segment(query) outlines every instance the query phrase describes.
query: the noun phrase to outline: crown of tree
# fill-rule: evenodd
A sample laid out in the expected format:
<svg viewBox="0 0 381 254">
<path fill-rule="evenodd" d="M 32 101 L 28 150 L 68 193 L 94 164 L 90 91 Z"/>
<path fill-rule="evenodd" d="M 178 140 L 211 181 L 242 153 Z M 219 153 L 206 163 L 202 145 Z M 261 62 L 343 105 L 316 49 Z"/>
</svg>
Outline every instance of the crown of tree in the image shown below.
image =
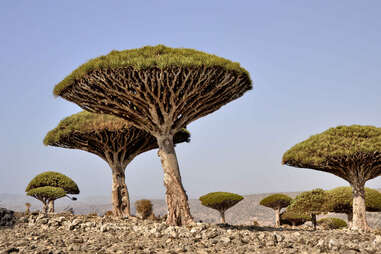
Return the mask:
<svg viewBox="0 0 381 254">
<path fill-rule="evenodd" d="M 49 171 L 40 174 L 36 176 L 31 180 L 26 189 L 26 193 L 34 189 L 42 187 L 54 187 L 63 189 L 66 194 L 79 194 L 79 189 L 76 183 L 70 178 L 60 173 L 51 171 Z"/>
</svg>

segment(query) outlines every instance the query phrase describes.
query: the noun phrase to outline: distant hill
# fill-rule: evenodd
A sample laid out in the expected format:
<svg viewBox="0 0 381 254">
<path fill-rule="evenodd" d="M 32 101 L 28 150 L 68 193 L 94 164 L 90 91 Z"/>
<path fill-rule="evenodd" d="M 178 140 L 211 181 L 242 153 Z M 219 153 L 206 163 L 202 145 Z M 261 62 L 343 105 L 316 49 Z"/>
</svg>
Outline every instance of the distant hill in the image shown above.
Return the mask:
<svg viewBox="0 0 381 254">
<path fill-rule="evenodd" d="M 272 193 L 259 194 L 245 195 L 243 200 L 235 206 L 230 209 L 226 212 L 226 221 L 231 224 L 251 224 L 255 219 L 262 225 L 273 225 L 274 219 L 274 215 L 273 210 L 259 205 L 260 200 Z M 71 207 L 73 208 L 76 214 L 81 214 L 96 213 L 102 216 L 106 211 L 111 210 L 111 197 L 103 196 L 91 196 L 89 197 L 80 197 L 78 201 L 71 201 L 68 199 L 63 198 L 56 201 L 56 207 L 57 211 L 61 211 L 66 208 Z M 0 207 L 3 207 L 17 211 L 24 211 L 26 202 L 32 203 L 31 210 L 39 210 L 41 207 L 41 202 L 33 198 L 27 196 L 14 194 L 0 194 Z M 199 200 L 195 199 L 191 199 L 190 202 L 191 212 L 195 219 L 210 223 L 217 223 L 219 220 L 219 213 L 212 209 L 202 206 Z M 154 209 L 154 213 L 157 215 L 164 215 L 167 210 L 166 204 L 164 200 L 154 199 L 152 201 Z M 368 222 L 373 227 L 381 227 L 381 213 L 368 213 Z M 301 192 L 285 192 L 284 194 L 294 197 Z M 345 219 L 346 216 L 339 214 L 329 214 L 330 217 L 339 217 Z M 134 200 L 132 200 L 132 213 L 135 213 Z"/>
</svg>

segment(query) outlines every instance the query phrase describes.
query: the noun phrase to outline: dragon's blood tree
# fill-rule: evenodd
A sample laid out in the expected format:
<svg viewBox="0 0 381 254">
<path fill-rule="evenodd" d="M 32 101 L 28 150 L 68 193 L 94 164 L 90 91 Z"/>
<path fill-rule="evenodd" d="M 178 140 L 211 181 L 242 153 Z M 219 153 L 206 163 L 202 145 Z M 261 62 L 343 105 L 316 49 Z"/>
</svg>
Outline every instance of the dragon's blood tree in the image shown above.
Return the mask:
<svg viewBox="0 0 381 254">
<path fill-rule="evenodd" d="M 352 230 L 369 230 L 366 219 L 365 192 L 364 188 L 366 181 L 381 175 L 381 128 L 370 126 L 351 125 L 353 126 L 341 126 L 329 129 L 320 134 L 315 135 L 289 149 L 283 156 L 283 164 L 301 168 L 309 168 L 334 174 L 348 181 L 352 187 L 353 193 L 353 217 Z"/>
<path fill-rule="evenodd" d="M 228 192 L 213 192 L 202 196 L 198 199 L 201 201 L 201 204 L 210 208 L 217 210 L 220 214 L 221 219 L 221 223 L 225 223 L 225 214 L 226 210 L 227 210 L 235 205 L 245 198 L 240 195 Z"/>
<path fill-rule="evenodd" d="M 327 191 L 329 197 L 328 208 L 330 212 L 341 213 L 346 213 L 348 221 L 351 226 L 353 218 L 353 191 L 351 187 L 347 186 L 345 187 L 338 187 L 334 189 Z M 371 212 L 381 212 L 381 193 L 374 189 L 369 188 L 365 188 L 365 203 L 366 211 Z"/>
<path fill-rule="evenodd" d="M 39 200 L 43 203 L 43 211 L 53 213 L 54 211 L 54 200 L 64 197 L 68 197 L 73 200 L 77 200 L 68 196 L 68 194 L 79 194 L 79 189 L 76 183 L 69 177 L 63 174 L 56 172 L 51 171 L 47 171 L 36 176 L 30 181 L 25 191 L 26 191 L 28 196 L 31 196 Z"/>
<path fill-rule="evenodd" d="M 144 152 L 157 148 L 158 146 L 155 138 L 145 131 L 132 126 L 129 122 L 117 117 L 110 115 L 92 113 L 84 111 L 63 119 L 56 127 L 47 134 L 44 140 L 45 145 L 74 149 L 80 149 L 97 155 L 107 162 L 111 169 L 112 173 L 112 200 L 114 216 L 121 217 L 130 216 L 130 202 L 129 195 L 125 179 L 125 170 L 128 164 L 138 155 Z M 174 135 L 174 143 L 189 142 L 190 135 L 184 128 Z"/>
<path fill-rule="evenodd" d="M 192 222 L 187 196 L 182 183 L 177 157 L 174 149 L 173 136 L 191 122 L 215 111 L 224 105 L 240 97 L 253 86 L 248 72 L 237 63 L 213 55 L 190 49 L 177 49 L 159 45 L 154 47 L 149 46 L 137 49 L 121 51 L 112 51 L 110 54 L 93 59 L 84 64 L 55 86 L 54 95 L 62 97 L 77 104 L 84 109 L 91 112 L 111 114 L 127 120 L 136 127 L 146 131 L 156 138 L 159 146 L 159 154 L 164 172 L 164 184 L 166 188 L 166 198 L 168 209 L 167 223 L 173 225 L 184 225 Z"/>
<path fill-rule="evenodd" d="M 281 209 L 286 207 L 290 205 L 292 198 L 284 194 L 273 194 L 266 197 L 260 201 L 260 205 L 268 207 L 274 210 L 275 214 L 275 225 L 276 227 L 280 227 L 280 213 Z"/>
</svg>

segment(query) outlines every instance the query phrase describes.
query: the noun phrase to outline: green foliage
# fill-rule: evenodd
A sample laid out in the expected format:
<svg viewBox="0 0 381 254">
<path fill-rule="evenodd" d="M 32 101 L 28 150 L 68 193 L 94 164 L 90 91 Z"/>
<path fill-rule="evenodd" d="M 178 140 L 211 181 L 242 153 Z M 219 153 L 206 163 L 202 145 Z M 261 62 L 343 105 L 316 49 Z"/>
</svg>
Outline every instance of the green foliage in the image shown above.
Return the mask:
<svg viewBox="0 0 381 254">
<path fill-rule="evenodd" d="M 281 224 L 296 225 L 300 225 L 306 222 L 307 221 L 311 220 L 311 216 L 304 214 L 288 209 L 286 211 L 281 214 L 280 219 Z"/>
<path fill-rule="evenodd" d="M 136 211 L 142 216 L 142 219 L 145 219 L 152 215 L 152 210 L 153 212 L 152 206 L 153 208 L 151 201 L 149 200 L 143 199 L 135 202 Z"/>
<path fill-rule="evenodd" d="M 39 187 L 31 189 L 27 192 L 27 195 L 34 197 L 38 199 L 55 200 L 63 197 L 67 194 L 66 193 L 64 190 L 64 189 L 57 187 L 46 186 L 42 187 Z"/>
<path fill-rule="evenodd" d="M 52 130 L 48 132 L 43 141 L 45 145 L 50 145 L 59 142 L 63 138 L 70 136 L 74 132 L 78 132 L 85 133 L 92 132 L 97 130 L 106 129 L 110 131 L 121 130 L 119 129 L 131 127 L 127 121 L 111 115 L 90 113 L 91 112 L 83 111 L 72 115 L 61 120 L 57 127 Z"/>
<path fill-rule="evenodd" d="M 131 67 L 138 69 L 158 68 L 162 69 L 174 67 L 184 67 L 188 68 L 197 67 L 219 67 L 238 72 L 243 73 L 249 76 L 248 72 L 240 66 L 240 64 L 217 56 L 192 49 L 178 48 L 172 48 L 161 45 L 155 46 L 147 46 L 142 48 L 120 51 L 111 51 L 108 55 L 95 58 L 82 65 L 74 71 L 62 81 L 55 86 L 54 93 L 57 96 L 67 87 L 91 72 L 97 70 L 105 70 L 110 69 Z"/>
<path fill-rule="evenodd" d="M 326 205 L 328 201 L 328 196 L 326 192 L 324 190 L 320 189 L 313 189 L 315 190 L 303 192 L 297 196 L 296 197 L 291 203 L 289 207 L 287 209 L 288 212 L 294 212 L 297 214 L 303 215 L 307 216 L 313 214 L 317 214 L 325 212 L 328 212 L 327 209 Z"/>
<path fill-rule="evenodd" d="M 202 196 L 198 199 L 201 201 L 202 205 L 221 211 L 225 211 L 239 202 L 243 199 L 243 197 L 237 194 L 226 192 L 213 192 Z"/>
<path fill-rule="evenodd" d="M 60 173 L 56 172 L 49 171 L 40 174 L 33 178 L 28 185 L 26 189 L 26 193 L 33 189 L 47 186 L 61 188 L 67 193 L 65 194 L 79 194 L 79 190 L 77 184 L 70 178 Z"/>
<path fill-rule="evenodd" d="M 112 131 L 116 132 L 117 131 L 122 132 L 131 128 L 135 128 L 129 122 L 117 117 L 111 115 L 91 113 L 92 112 L 83 111 L 72 115 L 61 120 L 57 127 L 52 130 L 48 132 L 44 139 L 43 143 L 46 145 L 54 145 L 66 139 L 75 133 L 79 133 L 84 136 L 89 135 L 95 131 Z M 182 129 L 174 135 L 174 143 L 188 142 L 190 138 L 190 133 L 187 129 Z M 152 137 L 153 141 L 155 139 Z"/>
<path fill-rule="evenodd" d="M 327 229 L 338 229 L 347 227 L 347 223 L 343 220 L 338 218 L 322 218 L 317 222 L 319 226 L 321 226 Z"/>
<path fill-rule="evenodd" d="M 326 168 L 327 164 L 331 158 L 348 157 L 354 157 L 360 154 L 368 154 L 381 153 L 381 129 L 373 126 L 367 126 L 354 125 L 350 126 L 339 126 L 335 128 L 331 128 L 319 134 L 312 136 L 306 140 L 294 146 L 283 155 L 282 163 L 284 164 L 296 167 L 318 169 Z"/>
<path fill-rule="evenodd" d="M 266 197 L 260 201 L 260 205 L 265 206 L 270 208 L 275 209 L 286 207 L 291 204 L 292 198 L 284 194 L 273 194 Z"/>
<path fill-rule="evenodd" d="M 328 200 L 329 200 L 328 204 L 328 209 L 330 212 L 343 213 L 347 214 L 352 213 L 353 195 L 352 191 L 352 187 L 346 186 L 348 187 L 339 187 L 326 192 L 329 196 Z M 381 211 L 381 193 L 374 189 L 369 188 L 365 188 L 365 201 L 366 211 L 375 212 Z"/>
</svg>

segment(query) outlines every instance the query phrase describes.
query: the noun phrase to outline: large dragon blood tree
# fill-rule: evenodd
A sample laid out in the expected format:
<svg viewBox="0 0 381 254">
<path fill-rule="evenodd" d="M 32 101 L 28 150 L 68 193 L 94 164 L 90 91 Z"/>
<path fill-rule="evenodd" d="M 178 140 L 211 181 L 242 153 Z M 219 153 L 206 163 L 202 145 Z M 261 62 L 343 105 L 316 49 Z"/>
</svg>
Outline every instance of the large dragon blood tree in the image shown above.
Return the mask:
<svg viewBox="0 0 381 254">
<path fill-rule="evenodd" d="M 353 193 L 353 218 L 352 229 L 366 231 L 369 229 L 367 224 L 366 217 L 365 192 L 364 188 L 366 181 L 381 175 L 381 128 L 370 126 L 351 125 L 353 126 L 341 126 L 329 129 L 320 134 L 315 135 L 289 149 L 283 156 L 282 162 L 287 165 L 302 168 L 309 168 L 334 174 L 349 182 L 352 187 Z"/>
<path fill-rule="evenodd" d="M 130 202 L 129 195 L 125 179 L 125 170 L 128 164 L 138 155 L 152 149 L 159 148 L 155 138 L 144 130 L 138 129 L 125 120 L 114 116 L 102 114 L 97 114 L 84 111 L 63 119 L 56 127 L 47 134 L 44 140 L 45 145 L 74 149 L 84 150 L 97 155 L 107 162 L 112 171 L 112 196 L 113 212 L 115 216 L 120 217 L 130 216 Z M 177 143 L 189 141 L 190 135 L 184 128 L 174 135 L 174 143 Z"/>
<path fill-rule="evenodd" d="M 112 51 L 110 54 L 93 59 L 84 64 L 55 86 L 54 95 L 62 97 L 77 104 L 84 109 L 91 112 L 111 114 L 129 121 L 136 127 L 146 131 L 156 138 L 159 146 L 159 154 L 164 172 L 164 184 L 166 188 L 166 198 L 168 209 L 167 223 L 173 225 L 184 225 L 192 222 L 187 196 L 182 183 L 178 162 L 173 143 L 173 135 L 193 121 L 217 110 L 222 106 L 238 98 L 252 88 L 249 73 L 237 63 L 212 55 L 191 49 L 178 49 L 159 45 L 154 47 L 149 46 L 137 49 L 121 51 Z"/>
</svg>

